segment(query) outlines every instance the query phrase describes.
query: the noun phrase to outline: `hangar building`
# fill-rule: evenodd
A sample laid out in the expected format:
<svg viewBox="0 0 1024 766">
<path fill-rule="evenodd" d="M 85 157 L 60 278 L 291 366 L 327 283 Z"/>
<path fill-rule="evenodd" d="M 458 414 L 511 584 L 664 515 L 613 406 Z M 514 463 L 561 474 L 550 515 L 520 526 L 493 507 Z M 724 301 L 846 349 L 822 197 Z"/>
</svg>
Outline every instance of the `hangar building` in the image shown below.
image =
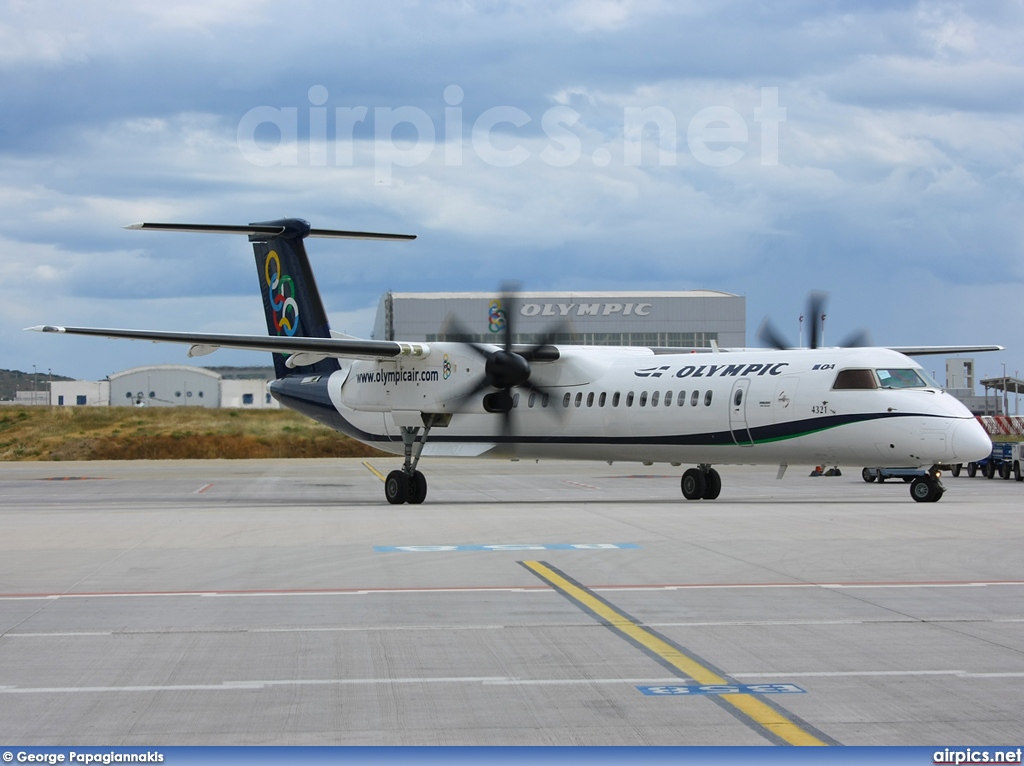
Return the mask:
<svg viewBox="0 0 1024 766">
<path fill-rule="evenodd" d="M 745 297 L 711 290 L 669 292 L 521 292 L 514 295 L 513 342 L 528 344 L 541 342 L 547 333 L 554 333 L 550 342 L 566 344 L 637 346 L 710 347 L 712 340 L 724 347 L 745 347 Z M 508 298 L 494 293 L 388 293 L 380 299 L 373 334 L 374 339 L 385 340 L 431 341 L 464 339 L 493 344 L 500 336 Z"/>
</svg>

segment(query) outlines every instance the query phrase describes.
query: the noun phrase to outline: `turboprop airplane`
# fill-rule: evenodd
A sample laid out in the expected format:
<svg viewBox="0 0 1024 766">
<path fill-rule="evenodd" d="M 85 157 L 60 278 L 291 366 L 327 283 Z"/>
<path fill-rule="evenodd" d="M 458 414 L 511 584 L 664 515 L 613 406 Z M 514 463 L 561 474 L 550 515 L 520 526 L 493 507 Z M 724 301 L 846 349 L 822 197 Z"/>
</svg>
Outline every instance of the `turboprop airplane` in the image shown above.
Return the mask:
<svg viewBox="0 0 1024 766">
<path fill-rule="evenodd" d="M 384 495 L 391 504 L 424 502 L 428 481 L 418 469 L 420 458 L 434 456 L 595 460 L 692 465 L 681 476 L 682 495 L 689 500 L 714 500 L 722 490 L 722 478 L 713 465 L 778 464 L 780 479 L 789 464 L 909 467 L 928 469 L 909 486 L 915 502 L 936 502 L 945 491 L 939 477 L 943 466 L 981 460 L 990 454 L 991 442 L 983 427 L 959 401 L 945 392 L 906 354 L 999 350 L 999 346 L 891 348 L 867 347 L 819 347 L 817 331 L 812 331 L 810 348 L 738 349 L 666 349 L 513 344 L 514 295 L 504 297 L 504 336 L 501 345 L 456 341 L 422 343 L 357 339 L 331 332 L 303 243 L 306 237 L 412 240 L 415 236 L 315 229 L 302 219 L 285 219 L 242 226 L 140 223 L 126 229 L 246 234 L 253 246 L 269 334 L 261 336 L 48 326 L 28 328 L 36 331 L 189 344 L 189 356 L 201 356 L 222 347 L 271 351 L 277 373 L 268 390 L 280 403 L 367 444 L 404 457 L 403 466 L 387 475 Z M 765 331 L 772 345 L 783 346 L 776 333 Z"/>
</svg>

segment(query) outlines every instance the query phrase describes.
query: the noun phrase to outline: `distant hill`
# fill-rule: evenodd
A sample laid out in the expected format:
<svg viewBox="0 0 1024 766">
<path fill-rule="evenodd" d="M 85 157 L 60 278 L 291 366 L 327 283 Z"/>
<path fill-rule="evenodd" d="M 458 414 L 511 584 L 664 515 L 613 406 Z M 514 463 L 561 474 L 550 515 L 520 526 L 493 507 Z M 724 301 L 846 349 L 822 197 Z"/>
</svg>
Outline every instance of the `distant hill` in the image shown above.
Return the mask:
<svg viewBox="0 0 1024 766">
<path fill-rule="evenodd" d="M 72 378 L 56 375 L 49 375 L 44 371 L 36 374 L 13 370 L 0 369 L 0 400 L 10 401 L 15 399 L 16 390 L 32 391 L 35 384 L 36 390 L 46 390 L 47 380 L 61 381 L 74 380 Z"/>
</svg>

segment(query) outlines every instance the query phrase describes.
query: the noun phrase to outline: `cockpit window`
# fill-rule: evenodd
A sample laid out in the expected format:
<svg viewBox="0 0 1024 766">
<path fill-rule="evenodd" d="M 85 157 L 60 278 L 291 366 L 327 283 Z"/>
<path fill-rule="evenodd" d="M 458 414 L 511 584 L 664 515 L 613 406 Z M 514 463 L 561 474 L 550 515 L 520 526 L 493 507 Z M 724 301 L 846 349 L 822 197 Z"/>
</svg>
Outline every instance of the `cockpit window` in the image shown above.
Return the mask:
<svg viewBox="0 0 1024 766">
<path fill-rule="evenodd" d="M 833 390 L 868 389 L 877 389 L 878 385 L 873 371 L 868 369 L 848 369 L 843 370 L 838 373 L 833 386 Z"/>
<path fill-rule="evenodd" d="M 914 369 L 879 369 L 877 372 L 881 387 L 891 389 L 937 387 L 922 370 Z"/>
</svg>

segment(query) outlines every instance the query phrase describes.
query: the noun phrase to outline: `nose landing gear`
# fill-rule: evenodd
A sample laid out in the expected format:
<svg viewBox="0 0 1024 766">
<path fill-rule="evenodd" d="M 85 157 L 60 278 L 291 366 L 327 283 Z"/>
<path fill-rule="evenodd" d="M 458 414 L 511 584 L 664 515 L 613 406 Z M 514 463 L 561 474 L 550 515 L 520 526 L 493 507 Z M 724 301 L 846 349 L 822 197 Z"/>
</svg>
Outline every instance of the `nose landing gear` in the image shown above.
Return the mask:
<svg viewBox="0 0 1024 766">
<path fill-rule="evenodd" d="M 917 502 L 937 502 L 944 494 L 945 488 L 938 477 L 939 473 L 937 469 L 933 468 L 926 475 L 915 478 L 911 484 L 910 489 L 911 497 Z"/>
</svg>

